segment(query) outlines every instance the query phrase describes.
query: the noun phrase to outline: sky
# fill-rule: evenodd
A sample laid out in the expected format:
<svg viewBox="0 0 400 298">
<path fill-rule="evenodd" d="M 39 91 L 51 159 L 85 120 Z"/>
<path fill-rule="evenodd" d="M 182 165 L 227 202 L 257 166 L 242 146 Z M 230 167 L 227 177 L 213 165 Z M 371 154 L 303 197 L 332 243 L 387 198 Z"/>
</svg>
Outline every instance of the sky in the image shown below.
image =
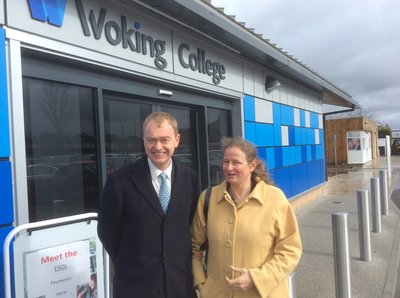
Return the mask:
<svg viewBox="0 0 400 298">
<path fill-rule="evenodd" d="M 396 0 L 245 0 L 212 0 L 211 4 L 216 7 L 224 7 L 226 15 L 236 15 L 236 21 L 246 22 L 246 28 L 254 28 L 256 34 L 263 34 L 263 38 L 268 39 L 279 48 L 301 61 L 309 67 L 346 92 L 368 112 L 375 112 L 376 120 L 383 126 L 389 125 L 392 129 L 400 129 L 400 1 Z"/>
</svg>

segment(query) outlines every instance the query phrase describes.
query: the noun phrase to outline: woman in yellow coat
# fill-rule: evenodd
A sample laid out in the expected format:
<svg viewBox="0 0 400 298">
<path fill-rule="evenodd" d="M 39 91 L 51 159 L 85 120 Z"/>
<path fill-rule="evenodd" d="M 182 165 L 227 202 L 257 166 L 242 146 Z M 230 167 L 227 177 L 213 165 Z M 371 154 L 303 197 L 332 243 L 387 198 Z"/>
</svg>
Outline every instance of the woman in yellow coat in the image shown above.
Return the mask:
<svg viewBox="0 0 400 298">
<path fill-rule="evenodd" d="M 226 180 L 212 189 L 209 206 L 207 224 L 205 220 L 203 211 L 205 195 L 205 191 L 201 194 L 191 229 L 192 235 L 194 287 L 199 290 L 201 298 L 220 298 L 224 297 L 243 298 L 249 297 L 254 298 L 289 298 L 287 278 L 299 262 L 302 250 L 299 232 L 296 218 L 291 207 L 282 191 L 272 185 L 262 163 L 257 156 L 257 152 L 253 145 L 241 138 L 223 138 L 222 143 L 222 148 L 224 152 L 223 163 L 223 169 Z M 200 246 L 208 238 L 207 265 L 207 274 L 203 270 Z"/>
</svg>

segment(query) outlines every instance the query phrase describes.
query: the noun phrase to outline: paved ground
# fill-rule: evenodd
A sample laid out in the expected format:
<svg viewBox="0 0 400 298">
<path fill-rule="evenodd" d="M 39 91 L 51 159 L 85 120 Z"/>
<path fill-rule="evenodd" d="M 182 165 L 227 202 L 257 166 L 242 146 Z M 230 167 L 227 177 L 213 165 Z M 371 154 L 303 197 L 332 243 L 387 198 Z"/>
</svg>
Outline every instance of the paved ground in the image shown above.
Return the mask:
<svg viewBox="0 0 400 298">
<path fill-rule="evenodd" d="M 335 289 L 332 226 L 332 212 L 348 212 L 350 258 L 352 298 L 379 298 L 400 297 L 395 295 L 399 258 L 400 230 L 400 212 L 395 203 L 400 204 L 400 185 L 398 181 L 400 170 L 400 156 L 392 156 L 392 175 L 388 181 L 389 195 L 394 200 L 389 200 L 389 215 L 382 217 L 382 233 L 371 233 L 372 262 L 360 261 L 357 204 L 357 190 L 365 189 L 370 190 L 370 178 L 379 176 L 379 170 L 387 170 L 386 157 L 380 157 L 373 161 L 367 163 L 361 167 L 345 172 L 341 171 L 329 178 L 324 187 L 323 195 L 295 211 L 298 220 L 303 246 L 303 253 L 301 261 L 295 270 L 295 282 L 297 298 L 324 298 L 335 297 Z"/>
</svg>

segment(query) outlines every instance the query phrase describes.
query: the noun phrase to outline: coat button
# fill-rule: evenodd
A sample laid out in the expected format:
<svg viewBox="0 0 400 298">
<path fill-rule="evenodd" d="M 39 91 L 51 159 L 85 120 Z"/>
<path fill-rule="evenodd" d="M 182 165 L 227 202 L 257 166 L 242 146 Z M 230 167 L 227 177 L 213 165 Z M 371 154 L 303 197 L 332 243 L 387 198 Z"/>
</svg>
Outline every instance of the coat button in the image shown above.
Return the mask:
<svg viewBox="0 0 400 298">
<path fill-rule="evenodd" d="M 232 243 L 229 239 L 226 243 L 227 248 L 228 247 L 231 247 Z"/>
<path fill-rule="evenodd" d="M 232 224 L 234 222 L 234 218 L 230 218 L 232 219 L 229 219 L 229 223 Z"/>
<path fill-rule="evenodd" d="M 230 266 L 226 266 L 225 268 L 226 272 L 229 272 L 231 270 Z"/>
<path fill-rule="evenodd" d="M 167 260 L 168 256 L 166 255 L 164 255 L 164 260 Z"/>
</svg>

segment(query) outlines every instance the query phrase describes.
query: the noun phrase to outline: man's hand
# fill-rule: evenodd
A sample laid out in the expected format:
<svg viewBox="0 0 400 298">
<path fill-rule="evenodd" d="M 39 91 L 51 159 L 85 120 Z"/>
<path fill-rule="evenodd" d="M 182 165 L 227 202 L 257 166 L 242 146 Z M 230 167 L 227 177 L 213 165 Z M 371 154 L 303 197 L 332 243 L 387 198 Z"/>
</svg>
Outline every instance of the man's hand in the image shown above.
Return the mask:
<svg viewBox="0 0 400 298">
<path fill-rule="evenodd" d="M 231 266 L 232 271 L 238 272 L 242 275 L 239 277 L 234 279 L 230 279 L 226 276 L 226 280 L 229 285 L 232 289 L 232 290 L 239 291 L 246 291 L 254 287 L 255 286 L 252 278 L 248 270 L 244 268 L 238 268 Z"/>
</svg>

